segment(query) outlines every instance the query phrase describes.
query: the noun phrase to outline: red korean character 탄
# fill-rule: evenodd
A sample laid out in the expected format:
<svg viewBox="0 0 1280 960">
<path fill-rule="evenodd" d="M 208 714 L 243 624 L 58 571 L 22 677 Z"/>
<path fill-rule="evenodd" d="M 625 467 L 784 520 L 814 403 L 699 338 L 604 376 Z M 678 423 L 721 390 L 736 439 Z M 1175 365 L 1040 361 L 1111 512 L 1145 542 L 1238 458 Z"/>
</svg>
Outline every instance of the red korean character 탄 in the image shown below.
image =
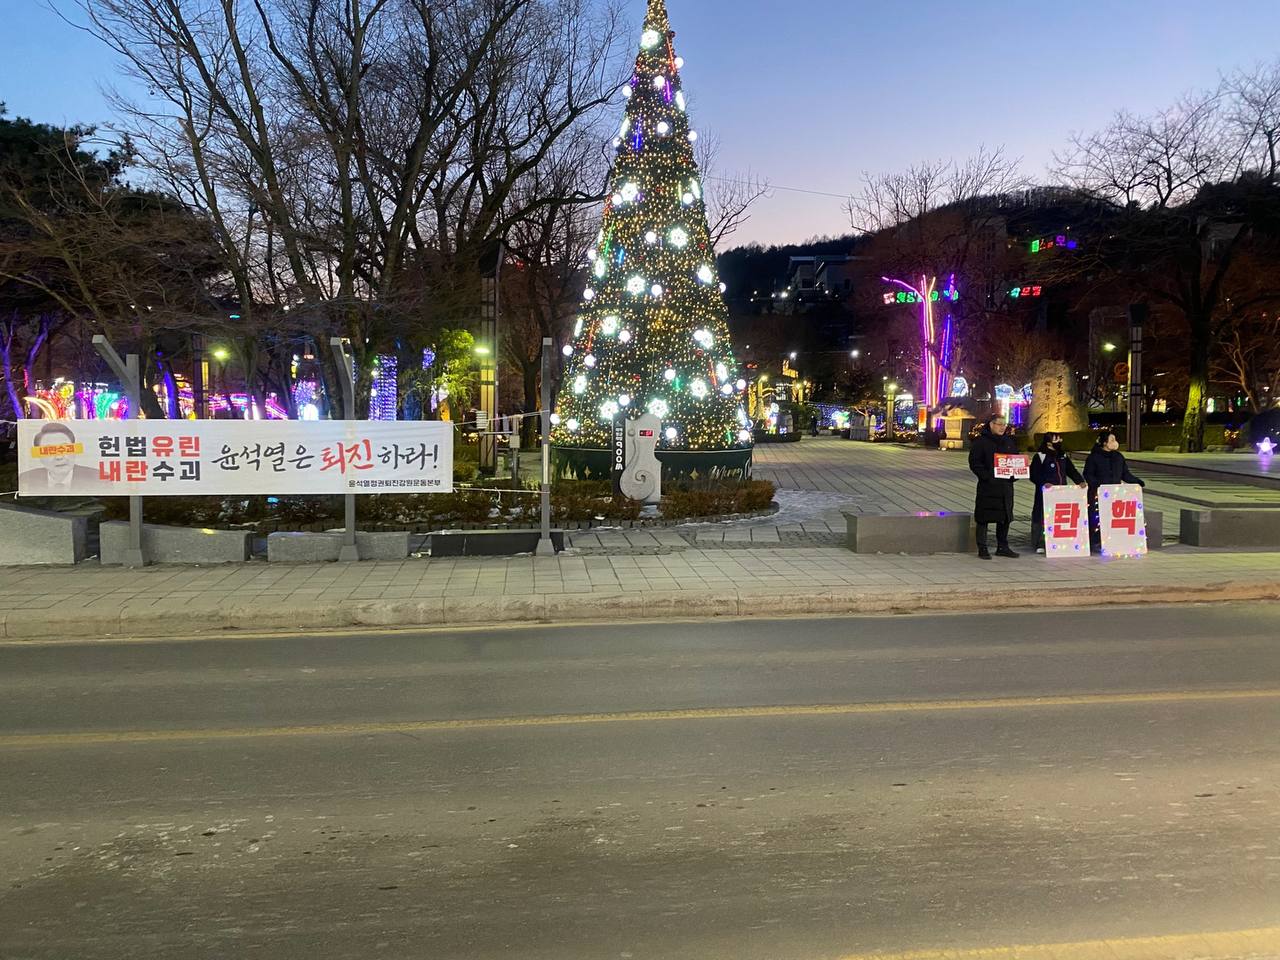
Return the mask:
<svg viewBox="0 0 1280 960">
<path fill-rule="evenodd" d="M 1078 535 L 1081 516 L 1081 510 L 1079 505 L 1075 503 L 1063 503 L 1057 505 L 1053 517 L 1053 535 L 1055 539 L 1069 539 L 1074 540 Z"/>
</svg>

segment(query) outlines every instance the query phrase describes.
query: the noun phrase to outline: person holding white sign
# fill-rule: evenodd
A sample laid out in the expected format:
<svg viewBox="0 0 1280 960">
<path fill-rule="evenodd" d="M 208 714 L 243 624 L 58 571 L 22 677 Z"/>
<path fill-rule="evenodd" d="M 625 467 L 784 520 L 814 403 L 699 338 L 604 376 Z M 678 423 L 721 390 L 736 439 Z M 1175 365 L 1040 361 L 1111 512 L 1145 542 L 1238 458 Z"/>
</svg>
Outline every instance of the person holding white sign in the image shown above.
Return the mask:
<svg viewBox="0 0 1280 960">
<path fill-rule="evenodd" d="M 1091 544 L 1096 554 L 1101 548 L 1101 529 L 1098 508 L 1098 491 L 1101 486 L 1123 484 L 1130 484 L 1145 488 L 1145 483 L 1134 476 L 1128 468 L 1126 459 L 1120 451 L 1119 441 L 1111 430 L 1103 430 L 1099 435 L 1097 444 L 1087 459 L 1084 471 L 1084 479 L 1088 485 L 1091 523 Z"/>
<path fill-rule="evenodd" d="M 1045 435 L 1039 452 L 1031 459 L 1030 478 L 1035 488 L 1035 497 L 1032 519 L 1033 540 L 1038 554 L 1046 552 L 1044 521 L 1045 516 L 1044 491 L 1045 487 L 1065 486 L 1069 480 L 1080 487 L 1086 487 L 1084 479 L 1064 447 L 1064 438 L 1059 434 L 1051 433 Z"/>
<path fill-rule="evenodd" d="M 992 560 L 989 548 L 989 526 L 995 523 L 997 538 L 997 556 L 1014 559 L 1020 556 L 1010 548 L 1008 539 L 1010 527 L 1014 517 L 1016 473 L 1001 477 L 997 473 L 997 459 L 1006 460 L 1017 456 L 1017 444 L 1009 430 L 1007 418 L 999 414 L 989 420 L 972 446 L 969 461 L 970 469 L 978 479 L 974 515 L 977 528 L 978 557 L 982 560 Z"/>
</svg>

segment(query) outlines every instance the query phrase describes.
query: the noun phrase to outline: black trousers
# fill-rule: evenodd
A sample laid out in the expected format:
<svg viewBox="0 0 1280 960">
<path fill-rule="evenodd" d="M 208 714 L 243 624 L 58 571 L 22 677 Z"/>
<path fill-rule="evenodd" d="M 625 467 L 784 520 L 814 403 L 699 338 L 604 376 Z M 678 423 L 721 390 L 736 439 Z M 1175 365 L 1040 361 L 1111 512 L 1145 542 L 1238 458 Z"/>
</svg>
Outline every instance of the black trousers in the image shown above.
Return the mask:
<svg viewBox="0 0 1280 960">
<path fill-rule="evenodd" d="M 997 549 L 1007 549 L 1009 545 L 1009 535 L 1011 523 L 1007 522 L 996 523 Z M 989 539 L 989 524 L 979 522 L 976 527 L 977 533 L 976 538 L 978 547 L 982 549 L 988 549 Z"/>
</svg>

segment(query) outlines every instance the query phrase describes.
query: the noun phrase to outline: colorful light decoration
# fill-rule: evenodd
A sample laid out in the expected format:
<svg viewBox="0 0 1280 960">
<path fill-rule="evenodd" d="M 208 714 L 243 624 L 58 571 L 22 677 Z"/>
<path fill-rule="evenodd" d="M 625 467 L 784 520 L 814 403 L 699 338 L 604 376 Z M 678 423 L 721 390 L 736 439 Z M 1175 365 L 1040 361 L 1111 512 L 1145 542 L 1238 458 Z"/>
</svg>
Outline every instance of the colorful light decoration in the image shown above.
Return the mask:
<svg viewBox="0 0 1280 960">
<path fill-rule="evenodd" d="M 938 289 L 936 277 L 932 279 L 922 276 L 918 287 L 894 278 L 882 277 L 883 282 L 899 287 L 903 294 L 914 298 L 902 302 L 919 304 L 921 308 L 920 328 L 922 349 L 921 362 L 923 387 L 922 402 L 930 411 L 936 409 L 948 395 L 954 351 L 954 316 L 948 311 L 939 329 L 935 316 L 934 304 L 942 302 L 954 303 L 958 301 L 959 295 L 954 273 L 945 287 Z"/>
<path fill-rule="evenodd" d="M 1269 457 L 1273 455 L 1277 446 L 1269 436 L 1257 444 L 1259 454 L 1264 457 Z"/>
<path fill-rule="evenodd" d="M 1064 235 L 1058 235 L 1054 237 L 1033 240 L 1030 245 L 1031 254 L 1039 254 L 1054 249 L 1076 250 L 1079 242 Z"/>
<path fill-rule="evenodd" d="M 1043 286 L 1030 286 L 1015 287 L 1011 289 L 1009 296 L 1014 299 L 1029 299 L 1042 297 L 1043 291 Z"/>
<path fill-rule="evenodd" d="M 913 290 L 888 291 L 883 294 L 883 301 L 886 306 L 920 303 L 922 299 L 921 294 Z M 958 301 L 959 297 L 958 289 L 950 288 L 945 291 L 934 289 L 930 295 L 930 300 L 936 303 L 945 298 L 952 301 Z"/>
<path fill-rule="evenodd" d="M 674 37 L 663 0 L 650 0 L 634 72 L 624 88 L 625 118 L 621 124 L 600 233 L 589 257 L 591 279 L 572 341 L 562 352 L 566 358 L 565 380 L 556 404 L 562 420 L 552 433 L 557 447 L 605 451 L 612 445 L 612 414 L 649 411 L 663 421 L 660 450 L 731 454 L 751 446 L 733 417 L 740 401 L 734 384 L 741 379 L 732 353 L 727 310 L 715 264 L 715 256 L 681 80 L 682 61 L 674 53 Z"/>
<path fill-rule="evenodd" d="M 369 420 L 374 421 L 394 421 L 398 419 L 399 403 L 398 376 L 398 357 L 394 355 L 379 355 L 376 360 L 370 394 L 370 409 Z"/>
</svg>

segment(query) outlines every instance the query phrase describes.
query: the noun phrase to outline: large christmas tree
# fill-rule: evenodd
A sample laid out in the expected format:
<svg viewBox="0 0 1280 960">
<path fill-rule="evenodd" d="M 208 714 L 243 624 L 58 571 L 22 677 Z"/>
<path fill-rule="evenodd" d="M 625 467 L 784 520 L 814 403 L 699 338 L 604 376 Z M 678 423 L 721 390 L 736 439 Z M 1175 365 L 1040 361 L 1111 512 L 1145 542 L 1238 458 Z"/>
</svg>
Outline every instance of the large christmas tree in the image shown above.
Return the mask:
<svg viewBox="0 0 1280 960">
<path fill-rule="evenodd" d="M 744 404 L 746 384 L 737 369 L 729 337 L 728 316 L 707 221 L 703 189 L 694 153 L 697 134 L 690 126 L 680 75 L 683 62 L 676 54 L 664 0 L 649 0 L 635 71 L 623 93 L 628 102 L 615 146 L 617 151 L 597 245 L 588 254 L 590 276 L 571 344 L 565 346 L 566 364 L 553 439 L 559 459 L 572 470 L 604 471 L 615 417 L 652 413 L 663 422 L 658 455 L 670 471 L 699 474 L 746 471 L 753 439 Z"/>
</svg>

